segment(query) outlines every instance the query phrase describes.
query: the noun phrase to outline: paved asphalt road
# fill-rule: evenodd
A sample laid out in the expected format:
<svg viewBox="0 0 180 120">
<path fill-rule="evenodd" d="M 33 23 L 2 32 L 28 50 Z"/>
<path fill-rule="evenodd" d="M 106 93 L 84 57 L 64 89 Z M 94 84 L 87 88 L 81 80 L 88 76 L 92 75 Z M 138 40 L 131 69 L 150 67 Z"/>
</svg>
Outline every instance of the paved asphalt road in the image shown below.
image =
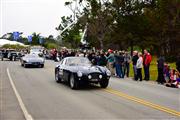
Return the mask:
<svg viewBox="0 0 180 120">
<path fill-rule="evenodd" d="M 107 89 L 102 89 L 97 86 L 92 86 L 84 87 L 79 90 L 71 90 L 67 85 L 63 84 L 57 84 L 54 79 L 54 68 L 57 63 L 50 61 L 46 61 L 45 68 L 25 68 L 21 67 L 19 61 L 14 62 L 6 61 L 0 61 L 0 103 L 1 107 L 0 112 L 0 120 L 25 120 L 24 116 L 14 92 L 10 83 L 7 72 L 7 68 L 9 71 L 9 73 L 24 104 L 27 110 L 34 120 L 46 120 L 75 119 L 79 120 L 83 119 L 94 120 L 116 120 L 114 119 L 123 120 L 175 120 L 180 118 L 180 103 L 180 89 L 169 88 L 161 85 L 156 84 L 152 82 L 137 82 L 130 79 L 125 79 L 111 78 L 109 86 Z"/>
</svg>

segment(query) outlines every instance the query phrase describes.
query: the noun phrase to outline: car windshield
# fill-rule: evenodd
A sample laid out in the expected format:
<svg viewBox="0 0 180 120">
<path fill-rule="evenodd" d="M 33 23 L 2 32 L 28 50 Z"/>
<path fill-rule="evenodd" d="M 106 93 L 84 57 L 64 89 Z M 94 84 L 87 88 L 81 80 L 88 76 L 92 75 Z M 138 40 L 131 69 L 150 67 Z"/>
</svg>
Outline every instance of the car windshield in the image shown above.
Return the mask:
<svg viewBox="0 0 180 120">
<path fill-rule="evenodd" d="M 35 54 L 34 54 L 29 54 L 24 57 L 29 58 L 34 58 L 39 56 Z"/>
<path fill-rule="evenodd" d="M 18 54 L 14 52 L 10 54 L 14 55 Z"/>
<path fill-rule="evenodd" d="M 91 65 L 91 63 L 87 58 L 81 57 L 73 57 L 75 58 L 71 58 L 67 59 L 67 65 L 73 66 L 74 65 Z"/>
</svg>

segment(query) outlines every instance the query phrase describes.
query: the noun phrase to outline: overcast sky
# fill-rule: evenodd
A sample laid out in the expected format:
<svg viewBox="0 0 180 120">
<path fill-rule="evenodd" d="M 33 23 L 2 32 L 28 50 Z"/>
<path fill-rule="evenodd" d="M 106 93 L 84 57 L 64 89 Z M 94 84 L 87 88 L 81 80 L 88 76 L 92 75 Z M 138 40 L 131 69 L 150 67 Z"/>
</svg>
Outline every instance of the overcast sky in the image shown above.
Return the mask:
<svg viewBox="0 0 180 120">
<path fill-rule="evenodd" d="M 54 29 L 60 24 L 60 19 L 62 16 L 71 14 L 71 12 L 68 7 L 64 7 L 64 2 L 68 0 L 0 0 L 1 1 L 0 10 L 1 10 L 0 14 L 1 26 L 0 24 L 1 29 L 0 36 L 8 32 L 19 31 L 23 32 L 25 35 L 29 35 L 33 33 L 34 32 L 41 33 L 42 36 L 47 36 L 51 34 L 55 36 L 57 36 L 58 32 Z"/>
</svg>

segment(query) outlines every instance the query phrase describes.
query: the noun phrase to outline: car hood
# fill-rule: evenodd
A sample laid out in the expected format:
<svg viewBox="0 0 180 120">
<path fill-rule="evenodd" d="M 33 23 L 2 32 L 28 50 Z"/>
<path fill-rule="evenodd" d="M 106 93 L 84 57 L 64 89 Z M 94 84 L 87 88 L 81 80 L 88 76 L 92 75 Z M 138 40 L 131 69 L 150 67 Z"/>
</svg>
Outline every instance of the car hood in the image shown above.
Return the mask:
<svg viewBox="0 0 180 120">
<path fill-rule="evenodd" d="M 106 68 L 99 66 L 72 66 L 71 69 L 71 71 L 78 72 L 76 71 L 80 71 L 85 74 L 92 73 L 105 73 L 106 72 Z"/>
<path fill-rule="evenodd" d="M 30 62 L 44 62 L 44 59 L 42 58 L 23 58 L 23 60 Z"/>
</svg>

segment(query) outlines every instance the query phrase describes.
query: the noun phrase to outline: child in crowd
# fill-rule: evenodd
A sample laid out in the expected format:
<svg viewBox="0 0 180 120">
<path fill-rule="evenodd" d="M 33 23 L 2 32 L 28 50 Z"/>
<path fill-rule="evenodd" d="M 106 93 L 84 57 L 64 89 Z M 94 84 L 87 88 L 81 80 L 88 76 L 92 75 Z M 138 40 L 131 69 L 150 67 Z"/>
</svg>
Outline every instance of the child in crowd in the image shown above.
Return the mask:
<svg viewBox="0 0 180 120">
<path fill-rule="evenodd" d="M 171 69 L 170 72 L 170 82 L 172 83 L 176 81 L 176 70 L 175 69 Z"/>
<path fill-rule="evenodd" d="M 170 77 L 169 81 L 168 81 L 164 84 L 168 87 L 179 88 L 180 86 L 179 87 L 180 78 L 180 74 L 178 73 L 179 72 L 174 69 L 171 69 L 170 72 Z"/>
<path fill-rule="evenodd" d="M 167 84 L 169 82 L 170 76 L 170 67 L 167 63 L 166 65 L 165 63 L 163 72 L 164 74 L 164 78 Z"/>
<path fill-rule="evenodd" d="M 176 71 L 176 84 L 175 82 L 176 88 L 180 88 L 180 72 Z"/>
</svg>

